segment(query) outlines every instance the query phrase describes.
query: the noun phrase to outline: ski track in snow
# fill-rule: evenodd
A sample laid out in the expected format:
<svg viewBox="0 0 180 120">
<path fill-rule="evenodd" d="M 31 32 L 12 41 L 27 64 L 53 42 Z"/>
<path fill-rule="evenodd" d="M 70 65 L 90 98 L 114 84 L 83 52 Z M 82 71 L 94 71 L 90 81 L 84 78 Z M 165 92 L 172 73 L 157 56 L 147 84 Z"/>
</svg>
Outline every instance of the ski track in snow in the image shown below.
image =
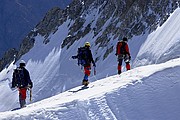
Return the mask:
<svg viewBox="0 0 180 120">
<path fill-rule="evenodd" d="M 86 116 L 85 120 L 86 119 L 104 119 L 109 120 L 113 119 L 113 120 L 117 119 L 116 116 L 112 111 L 110 107 L 106 96 L 111 95 L 111 93 L 115 93 L 119 91 L 121 91 L 125 88 L 129 89 L 128 88 L 128 86 L 131 86 L 139 83 L 143 83 L 148 77 L 160 71 L 180 66 L 180 58 L 172 60 L 171 60 L 165 63 L 154 65 L 145 66 L 136 68 L 123 73 L 120 75 L 116 75 L 106 78 L 90 83 L 89 88 L 87 89 L 81 90 L 77 92 L 72 92 L 70 91 L 75 91 L 81 88 L 82 86 L 77 87 L 65 92 L 47 99 L 28 105 L 27 107 L 19 110 L 13 111 L 1 112 L 0 115 L 0 119 L 10 119 L 14 120 L 19 118 L 26 119 L 59 119 L 63 119 L 64 116 L 66 120 L 67 119 L 78 119 L 76 120 L 82 119 Z M 72 116 L 73 115 L 72 113 L 77 113 L 75 112 L 79 113 Z M 126 117 L 124 113 L 123 115 L 124 119 Z M 121 110 L 121 108 L 117 109 Z M 110 104 L 112 104 L 111 101 Z M 168 76 L 171 77 L 173 76 Z M 121 112 L 123 111 L 118 111 Z"/>
</svg>

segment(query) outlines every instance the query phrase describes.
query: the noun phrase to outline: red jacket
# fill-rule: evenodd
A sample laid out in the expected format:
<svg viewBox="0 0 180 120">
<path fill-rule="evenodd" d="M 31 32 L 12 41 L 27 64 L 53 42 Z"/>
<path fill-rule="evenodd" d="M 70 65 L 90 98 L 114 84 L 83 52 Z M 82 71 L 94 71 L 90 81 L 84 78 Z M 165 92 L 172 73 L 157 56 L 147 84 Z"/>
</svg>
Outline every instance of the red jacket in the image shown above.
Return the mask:
<svg viewBox="0 0 180 120">
<path fill-rule="evenodd" d="M 123 41 L 119 41 L 117 44 L 116 49 L 116 53 L 117 55 L 124 54 L 124 55 L 127 54 L 130 56 L 129 48 L 127 42 Z"/>
</svg>

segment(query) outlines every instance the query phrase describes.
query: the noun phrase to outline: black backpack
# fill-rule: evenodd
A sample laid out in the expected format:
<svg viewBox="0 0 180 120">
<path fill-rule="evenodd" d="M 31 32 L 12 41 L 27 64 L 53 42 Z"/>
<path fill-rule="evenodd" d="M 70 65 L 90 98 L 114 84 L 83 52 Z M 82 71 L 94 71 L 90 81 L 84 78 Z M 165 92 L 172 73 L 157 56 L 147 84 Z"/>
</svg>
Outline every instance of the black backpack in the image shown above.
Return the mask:
<svg viewBox="0 0 180 120">
<path fill-rule="evenodd" d="M 17 87 L 15 86 L 20 87 L 25 87 L 27 85 L 27 81 L 25 79 L 24 69 L 23 68 L 19 68 L 19 67 L 15 69 L 13 75 L 12 87 Z"/>
<path fill-rule="evenodd" d="M 80 65 L 85 66 L 83 65 L 88 64 L 88 60 L 89 62 L 88 57 L 88 52 L 87 48 L 83 47 L 79 47 L 81 48 L 78 48 L 78 65 Z"/>
</svg>

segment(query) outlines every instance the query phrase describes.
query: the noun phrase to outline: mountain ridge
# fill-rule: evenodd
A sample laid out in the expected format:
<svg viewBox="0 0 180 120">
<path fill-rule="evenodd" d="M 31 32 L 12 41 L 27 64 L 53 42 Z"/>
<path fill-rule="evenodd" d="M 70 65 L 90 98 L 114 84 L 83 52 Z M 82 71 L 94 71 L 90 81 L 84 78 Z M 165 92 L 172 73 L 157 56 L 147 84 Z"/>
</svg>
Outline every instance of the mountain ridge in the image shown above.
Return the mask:
<svg viewBox="0 0 180 120">
<path fill-rule="evenodd" d="M 72 59 L 71 56 L 77 54 L 77 49 L 87 41 L 91 42 L 91 48 L 93 56 L 96 60 L 96 68 L 97 74 L 89 76 L 89 81 L 92 83 L 106 77 L 116 75 L 117 73 L 117 58 L 115 55 L 115 49 L 110 49 L 111 47 L 116 45 L 118 38 L 115 39 L 113 34 L 107 36 L 110 40 L 106 47 L 99 47 L 104 44 L 100 42 L 96 45 L 96 41 L 106 30 L 111 22 L 112 18 L 107 19 L 104 25 L 101 27 L 96 24 L 102 13 L 98 11 L 102 6 L 96 8 L 89 11 L 92 14 L 86 14 L 82 18 L 86 18 L 78 28 L 77 20 L 68 19 L 62 18 L 61 25 L 57 28 L 54 26 L 50 27 L 48 35 L 43 37 L 40 33 L 35 34 L 38 29 L 34 29 L 27 40 L 29 43 L 29 39 L 34 40 L 33 47 L 28 52 L 20 57 L 26 61 L 26 67 L 30 73 L 34 85 L 33 90 L 33 102 L 37 102 L 69 90 L 80 85 L 82 81 L 84 73 L 80 66 L 77 65 L 77 61 Z M 52 115 L 54 119 L 58 119 L 58 116 L 63 118 L 64 117 L 68 119 L 76 118 L 80 118 L 85 115 L 89 115 L 89 118 L 96 119 L 116 119 L 115 116 L 119 119 L 128 117 L 129 118 L 134 118 L 141 119 L 147 117 L 151 119 L 152 117 L 157 118 L 156 113 L 164 113 L 157 116 L 163 119 L 168 118 L 178 118 L 178 114 L 171 113 L 174 109 L 179 112 L 179 101 L 179 97 L 176 93 L 179 89 L 179 67 L 173 67 L 169 66 L 169 68 L 153 74 L 149 77 L 145 77 L 143 82 L 135 81 L 132 84 L 138 83 L 122 90 L 111 94 L 104 94 L 109 97 L 104 96 L 89 100 L 77 102 L 76 100 L 71 103 L 65 103 L 63 109 L 57 107 L 58 111 L 56 115 L 46 111 L 48 118 Z M 173 61 L 173 57 L 168 53 L 172 53 L 179 56 L 179 50 L 170 49 L 179 43 L 179 19 L 174 19 L 179 17 L 179 7 L 170 16 L 163 25 L 158 27 L 150 35 L 148 31 L 138 36 L 133 36 L 128 43 L 129 44 L 132 58 L 131 62 L 132 68 L 130 69 L 137 67 L 137 61 L 139 66 L 142 66 L 152 64 L 152 69 L 149 67 L 145 67 L 144 71 L 136 76 L 133 77 L 134 80 L 146 76 L 147 72 L 159 69 L 155 64 L 171 60 Z M 13 69 L 17 67 L 19 63 L 18 58 L 14 61 L 0 73 L 0 91 L 4 92 L 0 96 L 1 103 L 0 108 L 1 111 L 5 111 L 18 107 L 18 96 L 17 92 L 12 92 L 8 86 L 11 82 Z M 89 33 L 77 36 L 78 40 L 73 41 L 62 48 L 63 41 L 69 37 L 71 38 L 68 40 L 76 39 L 76 34 L 87 33 L 83 31 L 89 31 L 88 27 L 95 27 L 100 28 L 98 34 L 95 34 L 91 29 Z M 48 13 L 42 25 L 51 25 L 52 23 L 46 22 L 54 18 L 52 21 L 56 21 L 57 16 L 53 17 Z M 44 113 L 44 109 L 38 112 L 37 118 L 41 118 L 47 117 Z M 110 54 L 105 55 L 106 57 L 104 60 L 104 55 L 107 49 L 113 50 Z M 166 52 L 166 56 L 161 59 L 157 59 L 156 55 L 163 56 Z M 176 34 L 173 38 L 165 36 L 174 34 L 175 32 Z M 56 15 L 62 11 L 57 9 L 59 12 L 52 10 Z M 26 44 L 23 47 L 22 53 L 27 49 Z M 124 63 L 122 67 L 123 73 L 125 70 Z M 121 82 L 132 78 L 131 76 L 127 76 L 128 78 Z M 167 108 L 171 108 L 170 111 L 166 112 Z M 133 71 L 134 76 L 138 71 Z M 169 27 L 166 25 L 171 25 L 172 23 L 173 27 Z M 149 46 L 153 46 L 153 49 L 149 49 Z M 112 86 L 107 84 L 108 89 Z M 51 30 L 56 30 L 52 34 Z M 158 39 L 158 43 L 153 41 Z M 170 104 L 172 99 L 174 104 Z M 138 57 L 142 57 L 144 59 L 139 59 Z M 156 59 L 156 63 L 152 62 Z M 28 100 L 26 104 L 30 104 Z M 158 106 L 156 110 L 154 106 Z M 30 119 L 36 112 L 32 116 L 28 116 Z M 158 89 L 159 86 L 163 89 Z M 54 109 L 49 108 L 54 112 Z M 69 34 L 71 32 L 75 35 Z M 140 55 L 143 53 L 144 57 Z M 152 55 L 148 56 L 150 52 Z M 93 22 L 94 18 L 97 18 Z M 146 90 L 143 93 L 142 90 Z M 160 104 L 161 100 L 163 104 Z M 88 24 L 92 22 L 89 26 Z M 118 26 L 122 24 L 117 24 Z M 76 26 L 75 28 L 71 26 Z M 169 112 L 170 117 L 168 115 Z M 75 114 L 72 113 L 79 113 Z"/>
<path fill-rule="evenodd" d="M 178 7 L 180 3 L 176 0 L 160 1 L 155 0 L 151 1 L 139 1 L 141 0 L 133 1 L 129 0 L 119 1 L 114 0 L 106 1 L 93 1 L 89 0 L 85 1 L 74 0 L 65 10 L 61 10 L 58 8 L 54 8 L 47 13 L 43 19 L 35 28 L 35 29 L 31 31 L 23 41 L 19 49 L 20 50 L 11 50 L 7 53 L 8 57 L 4 57 L 4 58 L 0 60 L 0 70 L 2 70 L 6 65 L 11 63 L 14 59 L 14 58 L 10 53 L 14 52 L 17 60 L 18 60 L 33 47 L 34 43 L 34 37 L 38 34 L 44 36 L 44 43 L 47 44 L 50 40 L 49 35 L 55 33 L 60 25 L 69 19 L 75 22 L 70 26 L 68 36 L 64 39 L 62 44 L 62 48 L 67 47 L 67 49 L 76 41 L 90 33 L 94 33 L 91 39 L 94 39 L 95 43 L 95 46 L 99 46 L 95 49 L 97 50 L 101 48 L 106 49 L 102 59 L 106 59 L 109 54 L 113 51 L 115 45 L 112 41 L 123 37 L 124 35 L 130 39 L 135 35 L 136 36 L 143 34 L 149 31 L 148 33 L 154 31 L 160 24 L 160 26 L 166 21 L 170 14 Z M 100 59 L 100 56 L 96 56 L 96 61 Z M 86 17 L 91 17 L 89 22 Z M 92 17 L 97 15 L 97 17 Z"/>
</svg>

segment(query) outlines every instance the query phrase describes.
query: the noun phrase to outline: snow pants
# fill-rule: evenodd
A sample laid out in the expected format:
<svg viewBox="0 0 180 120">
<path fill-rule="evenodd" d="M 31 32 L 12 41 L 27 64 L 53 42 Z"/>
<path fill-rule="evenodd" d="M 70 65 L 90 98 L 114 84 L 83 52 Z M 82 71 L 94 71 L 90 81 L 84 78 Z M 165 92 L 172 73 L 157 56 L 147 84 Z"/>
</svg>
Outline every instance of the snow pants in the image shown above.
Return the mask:
<svg viewBox="0 0 180 120">
<path fill-rule="evenodd" d="M 88 81 L 88 76 L 90 76 L 91 70 L 91 65 L 86 65 L 88 66 L 84 66 L 84 80 Z"/>
<path fill-rule="evenodd" d="M 19 101 L 21 109 L 23 107 L 25 107 L 26 101 L 26 94 L 27 88 L 19 88 Z"/>
<path fill-rule="evenodd" d="M 129 56 L 128 55 L 124 55 L 120 54 L 119 56 L 118 54 L 118 74 L 121 74 L 122 65 L 123 59 L 126 64 L 126 70 L 130 70 L 130 63 Z"/>
</svg>

